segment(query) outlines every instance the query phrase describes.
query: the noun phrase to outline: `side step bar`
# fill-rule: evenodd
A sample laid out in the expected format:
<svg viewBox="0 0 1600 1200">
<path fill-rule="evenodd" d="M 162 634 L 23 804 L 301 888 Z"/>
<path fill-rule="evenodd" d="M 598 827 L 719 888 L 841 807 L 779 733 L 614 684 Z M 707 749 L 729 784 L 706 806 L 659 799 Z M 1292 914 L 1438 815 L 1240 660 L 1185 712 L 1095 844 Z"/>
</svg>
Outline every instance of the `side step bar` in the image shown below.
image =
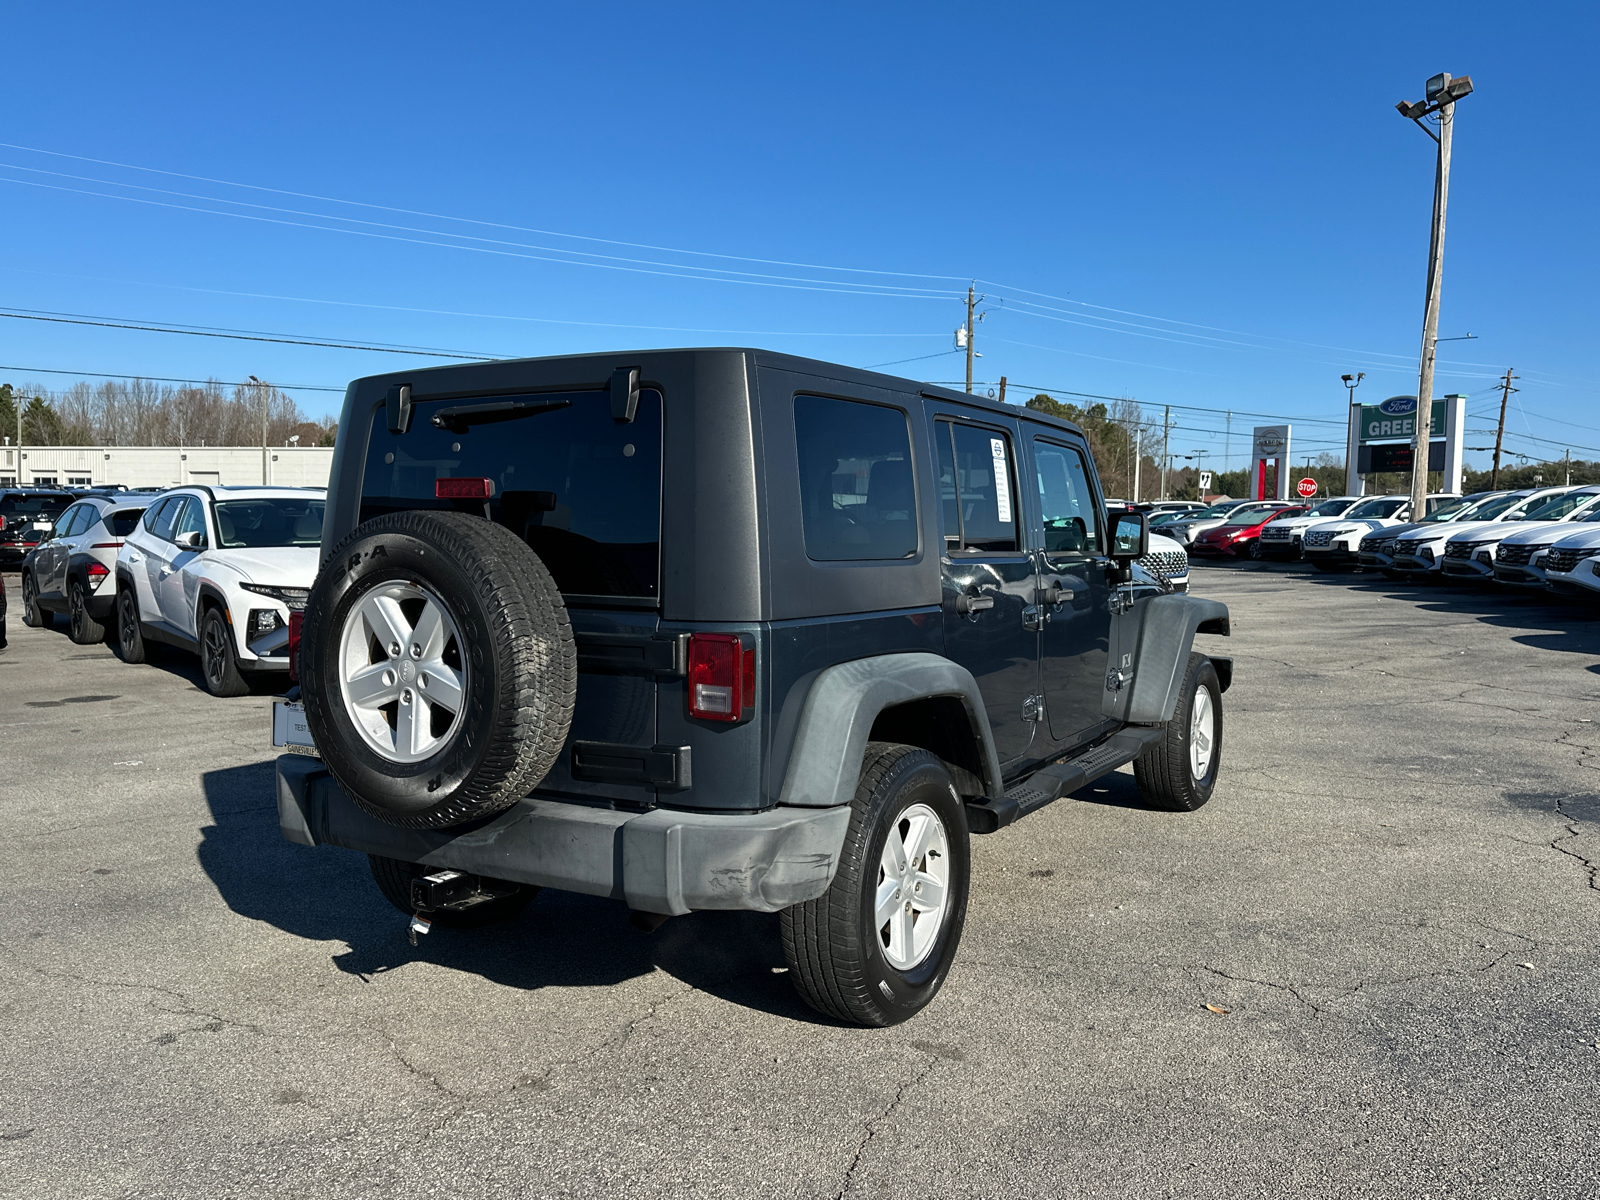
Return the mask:
<svg viewBox="0 0 1600 1200">
<path fill-rule="evenodd" d="M 980 797 L 966 804 L 969 827 L 972 833 L 992 833 L 1134 760 L 1149 746 L 1165 736 L 1165 726 L 1127 728 L 1076 758 L 1046 766 L 1011 787 L 1001 798 Z"/>
</svg>

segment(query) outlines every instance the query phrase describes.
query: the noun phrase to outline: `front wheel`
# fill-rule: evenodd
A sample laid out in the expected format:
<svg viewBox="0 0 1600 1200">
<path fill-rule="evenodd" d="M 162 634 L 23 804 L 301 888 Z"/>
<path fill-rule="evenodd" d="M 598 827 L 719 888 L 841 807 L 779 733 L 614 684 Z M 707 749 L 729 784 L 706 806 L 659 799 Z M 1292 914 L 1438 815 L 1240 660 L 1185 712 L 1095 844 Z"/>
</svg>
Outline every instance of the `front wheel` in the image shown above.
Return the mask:
<svg viewBox="0 0 1600 1200">
<path fill-rule="evenodd" d="M 1259 540 L 1251 540 L 1248 544 L 1247 554 L 1250 559 L 1260 561 L 1263 557 L 1263 552 Z"/>
<path fill-rule="evenodd" d="M 1142 795 L 1150 806 L 1170 811 L 1193 811 L 1204 805 L 1213 794 L 1220 763 L 1223 730 L 1220 681 L 1208 656 L 1191 652 L 1179 699 L 1161 739 L 1134 761 L 1135 777 Z"/>
<path fill-rule="evenodd" d="M 206 689 L 217 697 L 234 697 L 246 694 L 250 685 L 238 667 L 232 640 L 231 629 L 220 608 L 212 607 L 206 611 L 202 624 L 200 652 Z"/>
<path fill-rule="evenodd" d="M 22 577 L 22 620 L 26 626 L 49 629 L 53 624 L 53 614 L 40 605 L 36 581 L 31 572 L 25 572 Z"/>
<path fill-rule="evenodd" d="M 900 744 L 868 743 L 838 870 L 828 891 L 819 898 L 782 911 L 782 940 L 794 983 L 805 1002 L 822 1013 L 856 1025 L 882 1027 L 905 1021 L 930 1004 L 948 974 L 964 927 L 970 876 L 970 850 L 964 805 L 943 762 L 926 750 Z"/>
</svg>

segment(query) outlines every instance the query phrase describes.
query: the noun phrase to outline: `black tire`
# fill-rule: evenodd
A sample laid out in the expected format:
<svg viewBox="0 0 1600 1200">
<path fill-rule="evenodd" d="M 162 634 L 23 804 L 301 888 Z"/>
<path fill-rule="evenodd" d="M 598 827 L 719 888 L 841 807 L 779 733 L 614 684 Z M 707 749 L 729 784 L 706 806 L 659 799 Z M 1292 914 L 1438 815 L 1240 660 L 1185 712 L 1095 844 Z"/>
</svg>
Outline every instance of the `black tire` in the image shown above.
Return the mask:
<svg viewBox="0 0 1600 1200">
<path fill-rule="evenodd" d="M 1191 652 L 1179 698 L 1161 739 L 1134 761 L 1134 772 L 1141 794 L 1150 806 L 1167 811 L 1192 812 L 1203 806 L 1212 796 L 1221 762 L 1223 723 L 1220 682 L 1210 658 Z M 1195 709 L 1197 691 L 1207 691 L 1213 729 L 1209 759 L 1202 773 L 1196 776 L 1191 760 L 1192 719 Z"/>
<path fill-rule="evenodd" d="M 1247 554 L 1250 559 L 1258 561 L 1263 558 L 1263 551 L 1259 539 L 1253 539 L 1248 543 Z"/>
<path fill-rule="evenodd" d="M 907 1020 L 930 1004 L 949 972 L 963 931 L 970 878 L 970 851 L 965 809 L 946 765 L 925 749 L 889 743 L 868 743 L 837 872 L 828 891 L 818 899 L 786 909 L 781 914 L 782 938 L 791 976 L 802 998 L 814 1009 L 847 1023 L 882 1028 Z M 888 959 L 875 917 L 875 897 L 880 879 L 880 859 L 891 831 L 899 827 L 901 814 L 915 803 L 929 806 L 941 820 L 949 849 L 948 901 L 936 939 L 923 958 L 908 970 L 897 969 Z"/>
<path fill-rule="evenodd" d="M 213 606 L 206 610 L 201 623 L 199 649 L 203 680 L 207 691 L 218 697 L 227 698 L 245 695 L 250 691 L 249 682 L 239 669 L 230 626 L 219 607 Z"/>
<path fill-rule="evenodd" d="M 137 600 L 132 587 L 119 588 L 116 600 L 117 648 L 119 656 L 125 663 L 138 664 L 146 662 L 149 655 L 138 615 Z"/>
<path fill-rule="evenodd" d="M 74 643 L 81 645 L 93 645 L 104 640 L 106 631 L 104 625 L 93 617 L 88 610 L 86 593 L 82 583 L 75 580 L 69 583 L 69 636 Z"/>
<path fill-rule="evenodd" d="M 549 771 L 561 752 L 570 727 L 576 688 L 576 655 L 570 623 L 560 592 L 542 562 L 515 534 L 484 519 L 460 513 L 410 510 L 364 522 L 335 548 L 309 594 L 300 651 L 300 678 L 309 729 L 329 771 L 358 805 L 384 822 L 411 828 L 441 828 L 492 815 L 522 799 Z M 456 623 L 467 682 L 458 719 L 440 749 L 421 761 L 406 764 L 380 755 L 358 731 L 346 709 L 340 677 L 339 644 L 350 613 L 373 588 L 394 583 L 414 585 L 438 597 Z"/>
<path fill-rule="evenodd" d="M 519 889 L 515 894 L 486 901 L 461 911 L 442 910 L 427 914 L 425 919 L 444 926 L 459 928 L 476 928 L 485 926 L 519 914 L 540 891 L 539 887 L 531 885 L 518 885 Z M 410 915 L 414 912 L 410 897 L 410 887 L 412 879 L 439 869 L 369 854 L 369 865 L 373 877 L 384 897 L 401 912 Z"/>
<path fill-rule="evenodd" d="M 41 606 L 39 602 L 36 582 L 31 572 L 23 572 L 22 577 L 22 620 L 25 626 L 47 629 L 53 628 L 54 614 Z"/>
</svg>

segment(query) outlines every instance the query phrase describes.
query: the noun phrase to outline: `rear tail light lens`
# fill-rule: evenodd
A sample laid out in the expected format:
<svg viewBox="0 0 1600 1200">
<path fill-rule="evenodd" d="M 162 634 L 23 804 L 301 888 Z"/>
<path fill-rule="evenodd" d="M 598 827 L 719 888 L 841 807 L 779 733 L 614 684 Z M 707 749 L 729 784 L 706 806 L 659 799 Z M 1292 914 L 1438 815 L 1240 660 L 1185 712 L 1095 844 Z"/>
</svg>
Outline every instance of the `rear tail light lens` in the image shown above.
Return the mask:
<svg viewBox="0 0 1600 1200">
<path fill-rule="evenodd" d="M 494 484 L 492 479 L 463 477 L 436 479 L 435 494 L 437 499 L 487 500 L 494 495 Z"/>
<path fill-rule="evenodd" d="M 90 549 L 118 549 L 122 547 L 123 541 L 112 541 L 110 542 L 92 544 Z"/>
<path fill-rule="evenodd" d="M 290 611 L 288 626 L 288 639 L 289 677 L 291 681 L 298 682 L 298 656 L 305 613 L 299 610 Z"/>
<path fill-rule="evenodd" d="M 688 663 L 689 707 L 692 718 L 733 723 L 744 719 L 753 708 L 755 687 L 755 651 L 737 634 L 695 633 L 690 637 Z"/>
<path fill-rule="evenodd" d="M 87 576 L 93 581 L 97 583 L 106 577 L 109 573 L 108 569 L 102 564 L 98 562 L 90 562 L 86 569 Z"/>
</svg>

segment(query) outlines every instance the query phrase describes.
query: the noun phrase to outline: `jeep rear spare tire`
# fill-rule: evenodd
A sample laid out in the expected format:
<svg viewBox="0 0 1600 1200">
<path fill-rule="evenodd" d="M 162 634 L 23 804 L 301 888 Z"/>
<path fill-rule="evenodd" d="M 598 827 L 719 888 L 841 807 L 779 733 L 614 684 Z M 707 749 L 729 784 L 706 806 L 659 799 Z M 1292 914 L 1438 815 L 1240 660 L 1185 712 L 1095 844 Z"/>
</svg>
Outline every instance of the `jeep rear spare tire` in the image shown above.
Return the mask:
<svg viewBox="0 0 1600 1200">
<path fill-rule="evenodd" d="M 441 828 L 496 814 L 527 794 L 552 768 L 567 738 L 576 694 L 576 657 L 571 627 L 561 594 L 538 556 L 512 532 L 481 517 L 453 512 L 411 510 L 375 518 L 361 524 L 332 551 L 308 597 L 300 654 L 300 678 L 308 725 L 329 772 L 360 807 L 387 823 L 414 828 Z"/>
</svg>

